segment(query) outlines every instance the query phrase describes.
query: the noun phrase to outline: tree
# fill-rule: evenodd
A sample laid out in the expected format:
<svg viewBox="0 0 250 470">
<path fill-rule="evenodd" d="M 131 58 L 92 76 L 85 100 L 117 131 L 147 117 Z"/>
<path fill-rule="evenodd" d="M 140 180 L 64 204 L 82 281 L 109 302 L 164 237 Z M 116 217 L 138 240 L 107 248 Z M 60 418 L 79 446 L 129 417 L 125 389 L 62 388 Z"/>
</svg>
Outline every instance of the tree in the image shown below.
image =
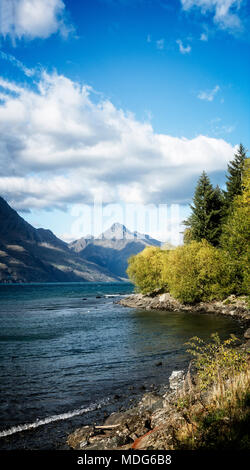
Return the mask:
<svg viewBox="0 0 250 470">
<path fill-rule="evenodd" d="M 169 289 L 171 295 L 182 302 L 187 303 L 194 303 L 202 301 L 209 301 L 215 299 L 222 299 L 234 292 L 235 286 L 234 282 L 235 276 L 233 263 L 228 259 L 228 255 L 221 249 L 214 247 L 205 240 L 200 241 L 202 242 L 193 241 L 187 245 L 180 246 L 169 252 L 167 262 L 163 264 L 163 270 L 162 277 Z"/>
<path fill-rule="evenodd" d="M 249 244 L 250 236 L 250 213 L 249 209 L 250 205 L 250 159 L 245 159 L 241 182 L 242 194 L 235 196 L 231 205 L 231 209 L 222 230 L 221 243 L 222 248 L 227 252 L 227 256 L 232 260 L 236 268 L 236 275 L 238 287 L 238 293 L 249 293 L 250 279 L 250 274 L 249 270 L 250 262 L 250 248 Z"/>
<path fill-rule="evenodd" d="M 228 175 L 226 176 L 228 181 L 226 183 L 227 190 L 224 192 L 226 205 L 228 210 L 231 205 L 235 196 L 241 195 L 243 190 L 243 178 L 242 180 L 243 174 L 244 166 L 246 158 L 246 150 L 242 144 L 240 144 L 238 149 L 234 156 L 234 160 L 230 161 L 228 165 Z"/>
<path fill-rule="evenodd" d="M 223 214 L 223 196 L 218 186 L 214 189 L 206 173 L 204 171 L 198 181 L 193 200 L 193 205 L 191 205 L 192 212 L 191 216 L 183 223 L 190 228 L 189 237 L 191 236 L 193 240 L 198 241 L 204 239 L 211 243 L 214 246 L 218 246 L 221 232 L 221 226 Z"/>
<path fill-rule="evenodd" d="M 130 280 L 134 283 L 136 287 L 141 293 L 146 294 L 152 293 L 155 290 L 161 289 L 166 287 L 162 277 L 162 273 L 163 263 L 167 258 L 168 254 L 168 250 L 162 250 L 156 247 L 146 247 L 143 251 L 129 258 L 128 263 L 127 273 Z"/>
</svg>

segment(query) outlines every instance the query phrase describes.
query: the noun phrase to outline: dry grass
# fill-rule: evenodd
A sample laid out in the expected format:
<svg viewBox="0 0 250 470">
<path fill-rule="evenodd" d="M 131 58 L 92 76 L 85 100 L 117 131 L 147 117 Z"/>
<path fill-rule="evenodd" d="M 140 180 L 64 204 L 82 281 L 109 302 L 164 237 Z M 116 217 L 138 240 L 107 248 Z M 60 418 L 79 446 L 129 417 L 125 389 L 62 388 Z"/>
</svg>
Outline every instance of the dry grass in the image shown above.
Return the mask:
<svg viewBox="0 0 250 470">
<path fill-rule="evenodd" d="M 181 410 L 184 419 L 184 423 L 180 427 L 174 431 L 175 449 L 207 449 L 230 450 L 234 449 L 241 450 L 250 449 L 250 438 L 249 434 L 250 414 L 250 373 L 248 369 L 243 371 L 236 373 L 226 380 L 220 378 L 208 391 L 202 392 L 197 386 L 181 392 L 176 405 L 179 411 Z"/>
</svg>

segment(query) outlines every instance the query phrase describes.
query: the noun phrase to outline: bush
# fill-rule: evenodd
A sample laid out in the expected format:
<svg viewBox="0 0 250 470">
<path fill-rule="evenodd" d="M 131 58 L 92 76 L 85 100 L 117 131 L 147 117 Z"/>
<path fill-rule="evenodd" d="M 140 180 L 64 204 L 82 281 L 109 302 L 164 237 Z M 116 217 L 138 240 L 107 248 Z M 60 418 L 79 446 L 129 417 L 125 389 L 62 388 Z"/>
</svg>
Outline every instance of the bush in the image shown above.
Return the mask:
<svg viewBox="0 0 250 470">
<path fill-rule="evenodd" d="M 192 348 L 187 350 L 187 352 L 194 356 L 194 364 L 197 370 L 197 374 L 199 381 L 199 386 L 201 390 L 213 384 L 213 383 L 223 381 L 236 373 L 243 371 L 247 369 L 247 361 L 248 355 L 245 351 L 240 351 L 232 347 L 239 340 L 233 335 L 228 339 L 223 342 L 222 343 L 217 332 L 211 335 L 212 342 L 206 343 L 201 339 L 193 336 L 187 344 Z"/>
<path fill-rule="evenodd" d="M 215 299 L 222 299 L 234 292 L 235 288 L 234 280 L 235 274 L 234 264 L 229 260 L 223 250 L 214 247 L 204 240 L 200 242 L 191 242 L 187 245 L 178 247 L 174 250 L 169 252 L 167 260 L 164 264 L 163 269 L 163 279 L 168 286 L 171 294 L 176 298 L 185 303 L 193 303 L 201 301 L 209 301 Z"/>
<path fill-rule="evenodd" d="M 198 337 L 191 338 L 187 344 L 192 347 L 187 351 L 194 356 L 194 360 L 198 375 L 198 379 L 195 387 L 183 392 L 176 404 L 178 410 L 183 418 L 180 426 L 173 430 L 173 436 L 175 440 L 175 449 L 196 450 L 208 449 L 221 450 L 245 450 L 250 448 L 249 428 L 250 416 L 250 374 L 248 368 L 248 353 L 234 347 L 237 340 L 234 336 L 222 342 L 216 332 L 211 337 L 213 341 L 206 343 Z"/>
<path fill-rule="evenodd" d="M 136 286 L 137 290 L 144 294 L 148 294 L 152 292 L 163 288 L 167 288 L 162 276 L 163 266 L 168 254 L 168 251 L 164 251 L 159 248 L 153 247 L 146 247 L 143 251 L 136 255 L 131 257 L 128 261 L 127 273 L 130 279 Z"/>
</svg>

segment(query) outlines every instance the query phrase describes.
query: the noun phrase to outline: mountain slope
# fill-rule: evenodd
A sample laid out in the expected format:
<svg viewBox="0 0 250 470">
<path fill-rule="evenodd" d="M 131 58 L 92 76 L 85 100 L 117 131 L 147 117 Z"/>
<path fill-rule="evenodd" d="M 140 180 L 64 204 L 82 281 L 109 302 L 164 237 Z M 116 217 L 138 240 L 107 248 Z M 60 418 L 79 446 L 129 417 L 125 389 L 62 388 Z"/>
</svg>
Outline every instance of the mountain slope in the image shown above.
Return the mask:
<svg viewBox="0 0 250 470">
<path fill-rule="evenodd" d="M 147 246 L 161 246 L 161 242 L 152 238 L 147 235 L 141 234 L 137 232 L 131 232 L 123 225 L 115 223 L 106 231 L 96 238 L 88 239 L 81 238 L 69 244 L 70 249 L 77 252 L 83 259 L 93 262 L 104 268 L 106 268 L 116 276 L 123 278 L 127 278 L 126 271 L 129 257 L 138 253 L 143 250 Z"/>
<path fill-rule="evenodd" d="M 56 237 L 50 230 L 40 229 L 36 229 L 29 224 L 12 209 L 4 199 L 0 197 L 0 282 L 56 282 L 79 281 L 110 281 L 117 280 L 117 277 L 112 274 L 104 267 L 100 267 L 91 261 L 85 260 L 69 249 L 68 245 L 64 242 Z"/>
</svg>

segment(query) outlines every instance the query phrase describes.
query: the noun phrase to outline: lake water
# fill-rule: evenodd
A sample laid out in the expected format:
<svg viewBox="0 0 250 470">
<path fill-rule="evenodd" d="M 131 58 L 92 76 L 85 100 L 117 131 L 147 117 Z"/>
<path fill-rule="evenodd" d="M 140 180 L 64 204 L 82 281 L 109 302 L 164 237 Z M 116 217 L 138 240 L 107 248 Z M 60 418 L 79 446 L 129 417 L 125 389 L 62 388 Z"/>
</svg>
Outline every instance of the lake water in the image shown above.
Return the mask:
<svg viewBox="0 0 250 470">
<path fill-rule="evenodd" d="M 147 390 L 151 390 L 167 383 L 172 370 L 186 368 L 189 360 L 184 343 L 191 337 L 196 335 L 206 339 L 215 331 L 224 339 L 231 333 L 240 336 L 242 331 L 236 320 L 208 314 L 196 314 L 139 310 L 123 307 L 114 303 L 120 296 L 133 292 L 133 286 L 128 283 L 59 283 L 57 284 L 0 285 L 0 449 L 64 449 L 67 435 L 79 426 L 101 421 L 108 413 L 133 404 Z"/>
</svg>

